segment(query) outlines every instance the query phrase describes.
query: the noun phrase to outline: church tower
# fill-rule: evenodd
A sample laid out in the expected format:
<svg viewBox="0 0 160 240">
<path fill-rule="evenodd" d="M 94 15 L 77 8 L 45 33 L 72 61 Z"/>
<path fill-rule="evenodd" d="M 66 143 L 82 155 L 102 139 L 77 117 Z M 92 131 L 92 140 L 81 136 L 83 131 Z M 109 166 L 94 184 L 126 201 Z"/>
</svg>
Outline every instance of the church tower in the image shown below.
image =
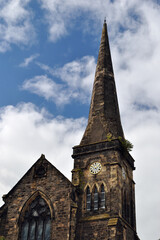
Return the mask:
<svg viewBox="0 0 160 240">
<path fill-rule="evenodd" d="M 7 194 L 3 195 L 4 204 L 0 209 L 0 239 L 2 235 L 7 240 L 67 240 L 139 240 L 136 231 L 135 202 L 135 184 L 133 180 L 134 160 L 131 156 L 128 151 L 131 146 L 129 142 L 125 140 L 121 123 L 119 111 L 113 70 L 109 45 L 106 22 L 104 22 L 98 59 L 94 82 L 91 102 L 88 123 L 80 144 L 73 148 L 74 168 L 72 171 L 72 183 L 54 166 L 42 155 Z"/>
<path fill-rule="evenodd" d="M 76 240 L 112 240 L 137 240 L 139 239 L 136 233 L 135 204 L 135 184 L 133 180 L 134 160 L 128 151 L 128 141 L 125 140 L 121 123 L 117 97 L 113 70 L 107 31 L 107 25 L 105 20 L 103 27 L 101 40 L 93 88 L 88 123 L 80 145 L 73 147 L 74 168 L 72 172 L 72 184 L 76 187 L 79 196 L 77 214 Z"/>
</svg>

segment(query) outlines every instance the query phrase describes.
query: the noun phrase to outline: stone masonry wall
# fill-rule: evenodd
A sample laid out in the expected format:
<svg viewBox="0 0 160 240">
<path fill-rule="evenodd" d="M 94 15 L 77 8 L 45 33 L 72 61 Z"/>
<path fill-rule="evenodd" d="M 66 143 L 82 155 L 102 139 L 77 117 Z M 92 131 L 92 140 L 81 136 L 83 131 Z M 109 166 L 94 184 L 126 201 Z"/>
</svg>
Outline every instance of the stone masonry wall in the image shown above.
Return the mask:
<svg viewBox="0 0 160 240">
<path fill-rule="evenodd" d="M 87 152 L 86 154 L 82 151 L 78 149 L 77 155 L 74 155 L 75 160 L 74 164 L 73 177 L 73 184 L 79 188 L 80 194 L 79 198 L 78 215 L 78 222 L 76 236 L 80 238 L 76 239 L 87 239 L 98 240 L 104 239 L 121 240 L 121 239 L 125 240 L 125 235 L 127 240 L 133 240 L 136 233 L 135 219 L 134 198 L 134 187 L 133 176 L 132 172 L 134 168 L 133 167 L 126 158 L 125 154 L 119 149 L 111 148 L 100 150 L 98 150 L 95 143 L 95 150 L 88 152 L 87 146 L 81 147 Z M 100 207 L 96 210 L 94 210 L 94 189 L 95 185 L 99 194 L 99 201 L 100 199 L 100 190 L 103 183 L 105 191 L 105 209 L 101 209 Z M 100 162 L 102 167 L 101 170 L 98 174 L 92 174 L 90 171 L 90 165 L 95 162 Z M 86 190 L 88 186 L 90 188 L 91 198 L 91 209 L 89 212 L 86 207 L 87 206 L 86 199 Z M 118 220 L 115 219 L 122 219 L 123 226 L 116 225 Z M 127 195 L 126 199 L 124 199 L 123 192 Z M 90 148 L 89 144 L 88 148 Z"/>
<path fill-rule="evenodd" d="M 36 176 L 35 171 L 37 165 L 33 166 L 15 187 L 11 191 L 5 200 L 5 208 L 8 208 L 6 219 L 5 230 L 3 224 L 0 228 L 0 233 L 8 240 L 14 240 L 18 239 L 19 233 L 19 225 L 21 212 L 23 208 L 27 202 L 31 202 L 38 193 L 45 199 L 49 206 L 51 210 L 52 219 L 51 236 L 51 240 L 65 240 L 74 239 L 71 236 L 71 230 L 73 237 L 75 231 L 76 203 L 71 199 L 73 194 L 72 193 L 73 188 L 71 183 L 56 169 L 47 161 L 45 160 L 43 164 L 45 167 L 46 173 L 41 176 Z M 70 222 L 72 222 L 72 226 L 70 226 Z"/>
</svg>

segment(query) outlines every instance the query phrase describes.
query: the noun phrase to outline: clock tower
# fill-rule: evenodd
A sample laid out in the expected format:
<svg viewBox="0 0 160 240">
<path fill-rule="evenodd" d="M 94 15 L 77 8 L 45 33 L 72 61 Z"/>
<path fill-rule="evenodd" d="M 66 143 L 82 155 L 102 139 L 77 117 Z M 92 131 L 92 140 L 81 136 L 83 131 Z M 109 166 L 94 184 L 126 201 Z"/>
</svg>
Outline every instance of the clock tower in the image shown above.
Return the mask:
<svg viewBox="0 0 160 240">
<path fill-rule="evenodd" d="M 117 97 L 113 70 L 107 31 L 107 25 L 105 20 L 103 27 L 101 41 L 94 82 L 89 115 L 88 123 L 80 144 L 73 148 L 74 168 L 72 171 L 72 184 L 77 188 L 78 198 L 76 232 L 76 240 L 129 240 L 137 240 L 139 239 L 136 233 L 135 202 L 135 184 L 133 178 L 134 160 L 128 151 L 129 142 L 125 140 L 121 123 Z"/>
</svg>

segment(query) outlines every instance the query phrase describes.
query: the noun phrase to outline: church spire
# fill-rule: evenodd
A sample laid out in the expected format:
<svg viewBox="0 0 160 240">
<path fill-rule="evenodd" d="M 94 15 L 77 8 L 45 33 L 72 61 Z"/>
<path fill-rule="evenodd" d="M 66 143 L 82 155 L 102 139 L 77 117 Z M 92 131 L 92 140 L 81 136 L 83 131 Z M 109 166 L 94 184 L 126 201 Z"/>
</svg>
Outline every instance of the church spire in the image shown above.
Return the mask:
<svg viewBox="0 0 160 240">
<path fill-rule="evenodd" d="M 107 29 L 106 19 L 104 21 L 100 46 L 97 64 L 93 89 L 91 102 L 89 115 L 88 124 L 83 137 L 80 144 L 81 145 L 89 144 L 106 140 L 109 138 L 114 139 L 121 137 L 123 138 L 123 130 L 121 124 L 118 104 L 114 76 L 110 51 Z"/>
</svg>

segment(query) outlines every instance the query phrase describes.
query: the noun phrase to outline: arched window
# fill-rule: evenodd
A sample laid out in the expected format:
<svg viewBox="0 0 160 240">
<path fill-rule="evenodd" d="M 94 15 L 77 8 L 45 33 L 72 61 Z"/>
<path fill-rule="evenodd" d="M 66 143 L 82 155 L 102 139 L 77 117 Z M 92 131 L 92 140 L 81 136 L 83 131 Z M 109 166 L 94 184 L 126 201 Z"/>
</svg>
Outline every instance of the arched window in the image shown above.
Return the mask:
<svg viewBox="0 0 160 240">
<path fill-rule="evenodd" d="M 98 210 L 98 194 L 97 187 L 95 185 L 94 192 L 94 210 Z"/>
<path fill-rule="evenodd" d="M 123 190 L 123 193 L 122 198 L 123 196 L 122 201 L 122 214 L 123 218 L 125 218 L 126 220 L 127 214 L 127 199 L 126 190 Z"/>
<path fill-rule="evenodd" d="M 90 211 L 91 209 L 91 196 L 90 189 L 91 188 L 87 187 L 86 194 L 86 207 L 87 211 Z"/>
<path fill-rule="evenodd" d="M 101 209 L 105 209 L 105 193 L 104 186 L 102 183 L 101 187 L 100 198 L 100 207 Z"/>
<path fill-rule="evenodd" d="M 134 227 L 134 213 L 133 206 L 133 202 L 132 198 L 130 203 L 131 211 L 131 226 Z"/>
<path fill-rule="evenodd" d="M 34 199 L 36 200 L 33 200 L 24 213 L 23 218 L 21 224 L 20 240 L 50 240 L 51 238 L 50 234 L 51 226 L 51 215 L 49 207 L 45 200 L 39 195 Z"/>
</svg>

